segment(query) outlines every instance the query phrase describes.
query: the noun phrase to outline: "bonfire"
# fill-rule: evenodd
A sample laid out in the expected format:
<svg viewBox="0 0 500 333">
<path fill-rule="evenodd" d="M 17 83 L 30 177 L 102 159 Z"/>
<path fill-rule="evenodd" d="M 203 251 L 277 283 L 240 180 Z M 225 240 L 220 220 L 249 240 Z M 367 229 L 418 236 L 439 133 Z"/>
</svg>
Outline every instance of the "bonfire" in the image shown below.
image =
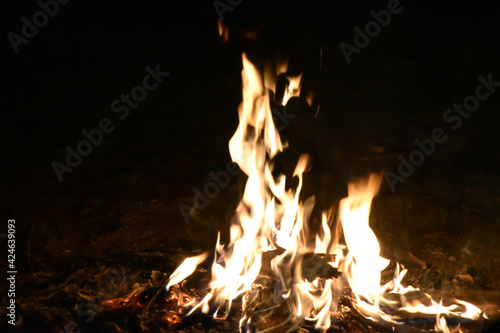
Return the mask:
<svg viewBox="0 0 500 333">
<path fill-rule="evenodd" d="M 369 224 L 369 219 L 372 200 L 377 194 L 381 184 L 382 174 L 374 173 L 348 184 L 348 196 L 338 204 L 338 210 L 331 209 L 322 213 L 321 227 L 314 231 L 309 222 L 315 202 L 314 196 L 303 200 L 300 195 L 303 184 L 303 175 L 312 167 L 309 156 L 303 153 L 298 160 L 292 178 L 296 178 L 295 186 L 289 186 L 289 179 L 273 170 L 275 158 L 288 146 L 282 140 L 275 126 L 270 106 L 277 77 L 284 74 L 288 81 L 282 100 L 273 101 L 284 106 L 291 97 L 300 95 L 300 76 L 286 76 L 286 64 L 278 64 L 276 72 L 267 71 L 262 74 L 243 53 L 243 100 L 239 108 L 239 125 L 229 143 L 231 158 L 248 177 L 243 195 L 235 213 L 228 244 L 222 244 L 219 235 L 212 260 L 209 280 L 204 290 L 184 290 L 182 283 L 210 258 L 209 252 L 187 259 L 171 274 L 165 287 L 170 299 L 176 304 L 177 312 L 166 316 L 170 321 L 181 322 L 183 318 L 200 312 L 209 315 L 221 323 L 237 312 L 240 332 L 287 332 L 307 329 L 321 332 L 337 325 L 349 312 L 376 326 L 402 332 L 418 319 L 432 318 L 435 330 L 441 332 L 460 332 L 460 323 L 483 318 L 482 310 L 470 303 L 456 299 L 438 300 L 414 287 L 404 285 L 403 280 L 407 270 L 398 262 L 393 278 L 383 285 L 381 281 L 381 272 L 388 267 L 390 260 L 380 256 L 381 249 L 376 236 Z M 454 322 L 454 328 L 449 327 L 448 322 Z"/>
</svg>

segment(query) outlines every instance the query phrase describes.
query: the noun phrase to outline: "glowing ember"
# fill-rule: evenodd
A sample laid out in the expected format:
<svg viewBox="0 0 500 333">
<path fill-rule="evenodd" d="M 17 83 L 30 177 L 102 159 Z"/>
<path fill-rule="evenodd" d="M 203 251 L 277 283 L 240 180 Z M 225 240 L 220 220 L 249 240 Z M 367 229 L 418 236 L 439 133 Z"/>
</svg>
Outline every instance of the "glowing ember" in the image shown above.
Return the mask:
<svg viewBox="0 0 500 333">
<path fill-rule="evenodd" d="M 314 322 L 315 329 L 323 331 L 329 328 L 334 314 L 339 312 L 338 300 L 348 284 L 355 299 L 353 306 L 358 313 L 373 322 L 390 324 L 393 328 L 404 323 L 390 314 L 398 311 L 436 315 L 436 331 L 450 332 L 444 316 L 478 319 L 481 311 L 472 304 L 457 300 L 452 305 L 444 306 L 411 286 L 403 287 L 400 283 L 407 270 L 399 271 L 399 263 L 394 278 L 388 283 L 381 286 L 381 271 L 387 267 L 389 260 L 380 256 L 380 245 L 368 222 L 372 200 L 381 185 L 381 175 L 376 174 L 348 185 L 348 197 L 340 202 L 338 232 L 332 232 L 333 213 L 323 212 L 321 227 L 316 235 L 309 228 L 309 220 L 314 204 L 314 197 L 303 202 L 298 199 L 303 185 L 303 175 L 311 165 L 307 154 L 300 157 L 293 174 L 298 180 L 296 188 L 286 189 L 284 175 L 274 176 L 272 159 L 285 148 L 275 127 L 270 107 L 269 89 L 274 92 L 277 75 L 286 73 L 286 64 L 278 64 L 276 74 L 267 71 L 263 77 L 243 53 L 243 101 L 239 108 L 239 126 L 228 144 L 232 159 L 248 177 L 244 193 L 235 214 L 235 221 L 230 229 L 230 241 L 224 246 L 218 237 L 207 294 L 201 299 L 189 298 L 178 307 L 192 306 L 190 313 L 200 310 L 206 314 L 215 309 L 214 318 L 226 319 L 233 303 L 239 297 L 242 303 L 241 329 L 278 327 L 279 331 L 295 330 L 308 320 Z M 206 259 L 206 254 L 187 259 L 171 276 L 166 287 L 180 299 L 184 298 L 177 285 L 194 272 L 197 266 Z M 289 83 L 279 104 L 285 105 L 291 97 L 300 95 L 300 76 L 287 76 Z M 284 308 L 288 310 L 288 319 L 275 322 L 273 312 Z M 167 320 L 178 323 L 179 316 L 171 313 Z M 345 245 L 338 242 L 342 231 L 345 239 Z M 267 302 L 259 301 L 264 293 L 268 293 Z M 423 296 L 415 300 L 414 294 Z"/>
</svg>

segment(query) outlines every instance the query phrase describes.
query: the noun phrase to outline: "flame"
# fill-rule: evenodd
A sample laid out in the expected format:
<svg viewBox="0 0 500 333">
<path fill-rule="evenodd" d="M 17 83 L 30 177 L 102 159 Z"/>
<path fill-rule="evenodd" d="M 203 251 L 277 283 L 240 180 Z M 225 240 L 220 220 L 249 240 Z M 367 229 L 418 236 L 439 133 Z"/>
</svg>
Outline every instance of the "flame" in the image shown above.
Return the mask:
<svg viewBox="0 0 500 333">
<path fill-rule="evenodd" d="M 366 182 L 356 183 L 352 183 L 348 185 L 348 197 L 342 200 L 340 205 L 342 225 L 345 237 L 346 244 L 349 250 L 349 254 L 345 263 L 349 265 L 347 275 L 350 286 L 354 293 L 364 297 L 372 302 L 372 293 L 379 293 L 381 289 L 380 282 L 380 272 L 388 266 L 389 260 L 380 257 L 380 247 L 377 239 L 373 231 L 369 226 L 369 216 L 372 199 L 377 193 L 382 179 L 381 175 L 371 175 Z"/>
<path fill-rule="evenodd" d="M 227 26 L 219 19 L 217 22 L 217 26 L 220 39 L 223 43 L 224 43 L 228 42 L 229 38 L 229 30 Z"/>
<path fill-rule="evenodd" d="M 377 239 L 369 224 L 369 216 L 372 199 L 377 193 L 381 184 L 382 174 L 372 174 L 368 179 L 348 184 L 348 197 L 341 201 L 341 211 L 340 216 L 344 233 L 346 244 L 349 251 L 342 265 L 346 272 L 348 283 L 356 298 L 357 311 L 365 317 L 375 321 L 383 321 L 397 325 L 401 324 L 384 312 L 383 308 L 396 308 L 410 313 L 435 314 L 437 319 L 435 329 L 439 332 L 451 332 L 448 327 L 444 316 L 452 316 L 473 319 L 478 319 L 481 312 L 475 305 L 459 300 L 454 300 L 455 303 L 449 306 L 443 306 L 442 302 L 438 303 L 428 295 L 411 286 L 403 287 L 401 282 L 407 270 L 399 271 L 399 263 L 393 280 L 382 286 L 380 281 L 381 271 L 387 267 L 389 260 L 380 256 L 380 247 Z M 426 305 L 418 300 L 410 301 L 406 295 L 411 292 L 417 292 L 430 304 Z M 400 298 L 399 302 L 395 302 L 393 297 L 389 297 L 389 294 L 397 294 Z"/>
<path fill-rule="evenodd" d="M 280 284 L 284 295 L 288 294 L 293 286 L 292 281 L 296 279 L 297 284 L 302 282 L 297 272 L 290 274 L 291 265 L 297 263 L 296 259 L 306 248 L 303 237 L 304 216 L 310 214 L 313 205 L 302 206 L 299 202 L 299 195 L 302 184 L 302 175 L 307 168 L 308 158 L 305 154 L 300 158 L 293 176 L 299 178 L 299 184 L 296 190 L 285 190 L 285 176 L 273 177 L 273 167 L 270 160 L 283 150 L 283 145 L 273 122 L 268 91 L 263 85 L 270 85 L 275 78 L 269 75 L 263 79 L 253 64 L 243 54 L 243 101 L 239 109 L 240 124 L 229 144 L 230 153 L 233 161 L 237 163 L 248 178 L 242 200 L 236 210 L 237 222 L 230 227 L 230 241 L 226 248 L 217 241 L 216 256 L 212 269 L 212 281 L 210 285 L 211 290 L 200 304 L 205 312 L 209 309 L 207 301 L 214 300 L 219 307 L 227 303 L 226 314 L 230 308 L 232 301 L 237 297 L 251 290 L 262 266 L 262 257 L 264 252 L 275 252 L 275 256 L 270 263 L 272 269 Z M 282 253 L 277 253 L 278 247 Z M 294 89 L 299 90 L 298 84 Z"/>
<path fill-rule="evenodd" d="M 406 272 L 398 263 L 393 280 L 381 286 L 381 272 L 389 265 L 389 260 L 380 256 L 380 245 L 369 223 L 371 204 L 381 185 L 382 174 L 372 174 L 368 178 L 348 184 L 348 197 L 340 202 L 339 220 L 333 228 L 333 210 L 323 212 L 319 229 L 315 234 L 310 226 L 310 218 L 315 202 L 314 196 L 302 201 L 299 195 L 303 185 L 303 175 L 310 169 L 310 157 L 301 154 L 292 177 L 297 179 L 295 188 L 286 188 L 286 175 L 274 175 L 272 159 L 286 148 L 286 142 L 282 142 L 274 124 L 270 104 L 270 91 L 274 92 L 277 76 L 286 73 L 287 63 L 278 64 L 274 72 L 268 68 L 262 77 L 259 70 L 242 54 L 243 100 L 239 107 L 239 126 L 228 144 L 232 159 L 248 177 L 242 198 L 236 210 L 228 244 L 222 244 L 219 236 L 216 243 L 208 291 L 201 301 L 189 300 L 186 305 L 194 305 L 189 314 L 199 309 L 206 313 L 216 308 L 213 317 L 219 319 L 226 318 L 235 299 L 241 297 L 244 306 L 240 326 L 264 324 L 274 309 L 285 303 L 289 311 L 289 318 L 281 323 L 281 331 L 294 331 L 305 321 L 313 321 L 316 330 L 325 332 L 331 325 L 331 314 L 339 311 L 338 301 L 348 283 L 355 298 L 356 311 L 372 321 L 390 323 L 394 327 L 402 323 L 384 311 L 388 309 L 417 313 L 436 315 L 436 330 L 449 332 L 444 315 L 475 319 L 479 318 L 480 310 L 472 304 L 457 300 L 451 306 L 444 306 L 411 286 L 403 287 L 401 282 Z M 184 261 L 168 280 L 167 289 L 186 279 L 207 256 L 204 254 Z M 289 82 L 281 102 L 284 106 L 292 96 L 300 96 L 301 76 L 286 76 Z M 259 308 L 258 299 L 263 285 L 262 280 L 266 280 L 275 290 L 268 307 Z M 427 301 L 410 300 L 409 292 L 421 294 Z M 256 308 L 266 313 L 255 320 L 250 312 Z M 343 231 L 345 245 L 339 242 Z M 344 273 L 344 278 L 339 278 L 340 272 Z"/>
<path fill-rule="evenodd" d="M 290 76 L 292 75 L 285 76 L 288 80 L 288 84 L 284 93 L 283 99 L 281 103 L 281 105 L 286 105 L 289 99 L 293 97 L 297 97 L 300 96 L 300 84 L 302 76 L 302 74 L 295 76 Z M 310 105 L 312 104 L 308 102 L 309 106 Z"/>
<path fill-rule="evenodd" d="M 194 257 L 188 258 L 175 270 L 169 278 L 169 281 L 166 287 L 168 290 L 172 286 L 182 281 L 193 273 L 198 265 L 202 262 L 207 258 L 207 254 L 205 253 Z"/>
</svg>

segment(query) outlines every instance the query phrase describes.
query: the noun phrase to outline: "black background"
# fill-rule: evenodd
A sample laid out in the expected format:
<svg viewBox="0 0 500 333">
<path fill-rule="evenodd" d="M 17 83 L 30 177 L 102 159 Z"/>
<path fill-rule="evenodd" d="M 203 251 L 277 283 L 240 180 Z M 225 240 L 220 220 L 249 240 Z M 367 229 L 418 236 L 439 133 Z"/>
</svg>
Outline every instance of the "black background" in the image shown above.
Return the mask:
<svg viewBox="0 0 500 333">
<path fill-rule="evenodd" d="M 499 91 L 495 92 L 455 131 L 442 121 L 443 112 L 474 92 L 478 76 L 492 73 L 494 80 L 500 81 L 499 51 L 500 19 L 496 1 L 443 2 L 418 0 L 401 2 L 404 11 L 392 17 L 391 21 L 348 65 L 339 47 L 340 42 L 353 43 L 355 25 L 362 28 L 372 19 L 369 11 L 387 8 L 387 1 L 326 2 L 244 1 L 223 15 L 232 37 L 226 44 L 219 39 L 217 28 L 218 15 L 211 1 L 131 1 L 114 4 L 74 0 L 60 7 L 58 14 L 15 54 L 6 36 L 10 31 L 20 35 L 23 15 L 30 19 L 40 8 L 36 2 L 9 2 L 4 21 L 5 71 L 2 88 L 0 216 L 17 219 L 18 265 L 26 275 L 41 270 L 63 271 L 94 263 L 95 258 L 112 258 L 136 251 L 167 251 L 182 247 L 190 250 L 211 248 L 218 228 L 224 230 L 238 198 L 237 180 L 187 225 L 178 208 L 179 203 L 192 204 L 194 186 L 202 190 L 210 171 L 222 171 L 230 159 L 227 144 L 238 123 L 237 107 L 241 100 L 241 52 L 246 52 L 260 64 L 278 54 L 289 55 L 291 73 L 304 72 L 304 90 L 314 92 L 314 105 L 322 105 L 315 119 L 315 110 L 306 110 L 285 132 L 293 146 L 290 161 L 303 149 L 312 154 L 315 162 L 306 193 L 317 193 L 319 207 L 331 206 L 346 194 L 346 183 L 354 175 L 382 169 L 397 172 L 399 154 L 406 157 L 415 147 L 413 140 L 427 138 L 435 127 L 445 128 L 449 137 L 404 183 L 398 183 L 393 194 L 384 181 L 375 211 L 392 232 L 407 235 L 393 237 L 405 247 L 418 252 L 419 233 L 432 232 L 434 242 L 442 243 L 435 232 L 457 233 L 445 243 L 449 252 L 458 251 L 466 244 L 482 243 L 482 252 L 498 248 L 499 222 Z M 111 118 L 116 128 L 60 183 L 51 166 L 52 161 L 64 162 L 67 144 L 74 148 L 83 137 L 81 130 L 96 128 L 101 118 Z M 123 121 L 109 109 L 112 101 L 142 82 L 146 66 L 157 66 L 171 74 Z M 26 246 L 31 235 L 32 248 L 38 249 L 28 265 Z M 247 31 L 260 31 L 256 39 L 244 38 Z M 322 70 L 318 68 L 322 49 Z"/>
</svg>

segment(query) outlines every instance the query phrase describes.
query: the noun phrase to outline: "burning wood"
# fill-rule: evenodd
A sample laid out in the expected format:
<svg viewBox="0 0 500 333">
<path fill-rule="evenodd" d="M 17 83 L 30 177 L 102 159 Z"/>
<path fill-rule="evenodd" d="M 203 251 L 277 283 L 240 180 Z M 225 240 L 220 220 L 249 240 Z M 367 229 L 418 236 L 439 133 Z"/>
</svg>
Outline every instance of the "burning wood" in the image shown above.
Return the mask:
<svg viewBox="0 0 500 333">
<path fill-rule="evenodd" d="M 368 224 L 372 201 L 380 187 L 382 174 L 372 174 L 367 178 L 348 184 L 348 197 L 341 201 L 337 222 L 329 212 L 323 212 L 320 228 L 316 233 L 310 228 L 310 218 L 315 201 L 313 197 L 303 201 L 299 197 L 303 184 L 303 176 L 310 168 L 309 156 L 300 156 L 293 175 L 295 187 L 288 188 L 285 175 L 275 175 L 273 161 L 286 147 L 274 125 L 270 104 L 270 90 L 274 93 L 277 77 L 285 77 L 286 65 L 278 65 L 276 73 L 266 72 L 263 79 L 255 66 L 243 54 L 243 101 L 239 109 L 240 124 L 229 144 L 232 159 L 248 177 L 242 199 L 236 210 L 228 244 L 224 246 L 218 236 L 212 266 L 203 290 L 187 289 L 185 282 L 208 257 L 206 253 L 186 259 L 167 280 L 159 279 L 148 288 L 136 289 L 125 297 L 104 302 L 108 307 L 125 309 L 130 312 L 141 310 L 144 315 L 155 309 L 155 321 L 168 327 L 184 324 L 196 316 L 209 327 L 221 329 L 227 324 L 244 332 L 325 331 L 329 330 L 374 331 L 375 327 L 412 333 L 423 322 L 421 329 L 434 329 L 441 332 L 459 332 L 461 323 L 482 318 L 483 314 L 475 305 L 453 298 L 437 302 L 436 298 L 410 286 L 403 286 L 402 281 L 407 271 L 397 263 L 393 278 L 385 284 L 381 285 L 381 272 L 386 269 L 390 261 L 380 255 L 381 249 L 375 234 Z M 280 93 L 278 104 L 285 105 L 292 96 L 300 96 L 300 76 L 287 76 L 288 81 L 284 93 Z M 450 329 L 446 318 L 453 319 L 457 328 Z"/>
<path fill-rule="evenodd" d="M 235 213 L 235 223 L 231 226 L 229 243 L 223 246 L 218 238 L 207 292 L 199 302 L 193 298 L 187 303 L 194 306 L 187 315 L 200 311 L 208 314 L 215 307 L 214 318 L 227 319 L 235 301 L 242 300 L 242 317 L 238 326 L 245 331 L 292 331 L 307 323 L 313 323 L 314 330 L 325 331 L 332 325 L 331 313 L 341 313 L 339 302 L 347 282 L 353 295 L 352 308 L 360 315 L 376 324 L 393 328 L 402 326 L 405 322 L 390 313 L 424 314 L 436 317 L 435 330 L 449 332 L 444 316 L 478 319 L 481 311 L 472 304 L 457 300 L 446 307 L 415 288 L 402 286 L 401 282 L 406 272 L 398 267 L 392 280 L 381 286 L 381 272 L 389 265 L 389 260 L 381 257 L 379 243 L 368 223 L 372 199 L 377 194 L 382 176 L 373 174 L 368 179 L 348 184 L 348 197 L 341 201 L 339 220 L 345 240 L 345 246 L 339 242 L 340 234 L 331 234 L 332 221 L 325 212 L 319 233 L 314 236 L 308 224 L 314 203 L 313 197 L 303 202 L 298 199 L 303 183 L 302 176 L 310 166 L 306 154 L 300 157 L 293 175 L 299 181 L 295 189 L 286 189 L 285 175 L 274 176 L 272 159 L 286 148 L 274 125 L 270 105 L 269 89 L 274 93 L 277 77 L 286 73 L 286 66 L 277 65 L 277 73 L 266 72 L 263 79 L 254 65 L 243 54 L 243 101 L 239 109 L 240 124 L 229 144 L 231 157 L 248 177 L 244 195 Z M 206 257 L 202 255 L 187 259 L 170 277 L 167 289 L 187 278 Z M 289 81 L 277 104 L 285 105 L 291 96 L 300 96 L 300 76 L 287 77 Z M 183 307 L 182 295 L 177 295 L 178 306 Z M 309 240 L 314 238 L 316 242 L 314 247 Z M 345 278 L 337 279 L 344 272 Z"/>
</svg>

